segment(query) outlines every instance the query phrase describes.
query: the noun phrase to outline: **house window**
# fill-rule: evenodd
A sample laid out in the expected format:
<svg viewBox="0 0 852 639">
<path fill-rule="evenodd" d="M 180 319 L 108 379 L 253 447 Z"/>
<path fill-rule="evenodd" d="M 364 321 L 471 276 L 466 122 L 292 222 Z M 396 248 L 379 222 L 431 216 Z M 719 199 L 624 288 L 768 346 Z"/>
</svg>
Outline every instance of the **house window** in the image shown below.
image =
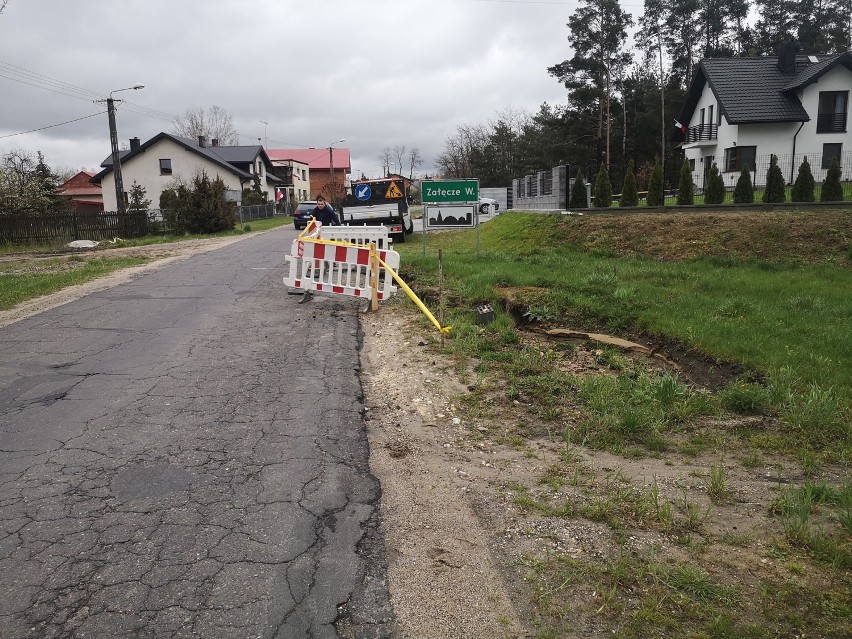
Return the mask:
<svg viewBox="0 0 852 639">
<path fill-rule="evenodd" d="M 714 120 L 714 107 L 715 106 L 711 105 L 708 108 L 708 121 L 707 119 L 708 124 L 713 124 Z"/>
<path fill-rule="evenodd" d="M 695 170 L 695 159 L 689 159 L 688 162 L 689 162 L 690 170 L 693 171 Z"/>
<path fill-rule="evenodd" d="M 722 117 L 721 108 L 719 108 L 717 114 L 717 126 L 720 126 L 722 123 Z"/>
<path fill-rule="evenodd" d="M 729 172 L 734 171 L 741 171 L 746 165 L 753 172 L 755 168 L 756 146 L 742 146 L 740 147 L 732 147 L 725 149 L 725 170 Z"/>
<path fill-rule="evenodd" d="M 823 143 L 823 149 L 821 167 L 824 169 L 829 169 L 833 159 L 836 158 L 840 161 L 842 147 L 842 143 Z"/>
<path fill-rule="evenodd" d="M 817 133 L 842 133 L 846 132 L 846 126 L 848 107 L 848 91 L 819 92 L 819 100 L 817 120 Z"/>
<path fill-rule="evenodd" d="M 705 109 L 701 108 L 703 109 L 700 109 L 700 124 L 704 124 L 705 120 Z"/>
<path fill-rule="evenodd" d="M 301 172 L 301 178 L 303 181 L 306 180 L 306 170 L 302 169 Z"/>
<path fill-rule="evenodd" d="M 170 159 L 159 159 L 160 171 L 160 175 L 172 175 L 172 165 Z"/>
</svg>

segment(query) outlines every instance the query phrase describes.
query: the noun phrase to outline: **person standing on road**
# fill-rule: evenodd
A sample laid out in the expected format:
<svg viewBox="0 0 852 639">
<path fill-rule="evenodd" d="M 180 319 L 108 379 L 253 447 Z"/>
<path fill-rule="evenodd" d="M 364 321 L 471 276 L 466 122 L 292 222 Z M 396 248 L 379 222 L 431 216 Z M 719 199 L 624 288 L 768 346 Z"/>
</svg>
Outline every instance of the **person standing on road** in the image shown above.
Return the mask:
<svg viewBox="0 0 852 639">
<path fill-rule="evenodd" d="M 328 204 L 322 195 L 318 195 L 316 199 L 316 207 L 311 211 L 311 215 L 324 226 L 340 226 L 340 221 L 336 213 L 329 203 Z"/>
<path fill-rule="evenodd" d="M 316 206 L 311 212 L 312 217 L 323 226 L 340 226 L 340 220 L 331 205 L 326 202 L 324 196 L 318 195 L 316 199 Z M 311 290 L 306 289 L 299 303 L 303 303 L 312 299 L 313 295 Z M 319 275 L 314 271 L 315 276 Z M 319 265 L 319 260 L 316 264 Z"/>
</svg>

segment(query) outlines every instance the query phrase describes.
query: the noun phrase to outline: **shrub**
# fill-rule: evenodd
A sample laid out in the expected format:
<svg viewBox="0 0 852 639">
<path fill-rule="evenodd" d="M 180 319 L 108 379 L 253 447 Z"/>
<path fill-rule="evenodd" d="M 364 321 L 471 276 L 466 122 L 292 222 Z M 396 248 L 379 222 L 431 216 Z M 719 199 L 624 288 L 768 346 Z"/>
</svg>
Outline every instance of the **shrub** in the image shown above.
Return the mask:
<svg viewBox="0 0 852 639">
<path fill-rule="evenodd" d="M 694 204 L 694 192 L 691 166 L 688 160 L 685 158 L 681 168 L 677 200 L 677 205 L 690 205 Z"/>
<path fill-rule="evenodd" d="M 735 203 L 754 203 L 754 195 L 752 183 L 748 166 L 744 166 L 736 185 L 733 198 Z"/>
<path fill-rule="evenodd" d="M 611 207 L 612 201 L 612 192 L 609 174 L 605 164 L 601 163 L 600 169 L 595 181 L 593 204 L 595 208 L 607 208 Z"/>
<path fill-rule="evenodd" d="M 664 203 L 664 194 L 662 169 L 659 158 L 655 162 L 649 181 L 648 189 L 647 202 L 648 206 L 662 206 Z"/>
<path fill-rule="evenodd" d="M 798 174 L 791 191 L 791 199 L 795 202 L 813 202 L 815 198 L 814 193 L 815 183 L 809 162 L 806 156 L 799 168 Z"/>
<path fill-rule="evenodd" d="M 129 193 L 128 211 L 145 211 L 149 209 L 152 200 L 146 198 L 147 191 L 143 186 L 138 184 L 136 180 L 134 180 Z"/>
<path fill-rule="evenodd" d="M 226 187 L 220 176 L 211 181 L 205 170 L 201 174 L 195 177 L 189 199 L 189 206 L 185 213 L 187 231 L 195 233 L 214 233 L 233 229 L 236 222 L 234 207 L 232 203 L 226 201 L 225 197 Z"/>
<path fill-rule="evenodd" d="M 762 199 L 762 203 L 775 203 L 784 202 L 786 198 L 785 185 L 783 175 L 779 166 L 777 156 L 772 153 L 769 167 L 767 171 L 766 185 Z"/>
<path fill-rule="evenodd" d="M 631 160 L 628 164 L 627 170 L 625 176 L 619 205 L 623 207 L 637 206 L 638 202 L 638 196 L 636 178 L 634 172 L 634 162 Z"/>
<path fill-rule="evenodd" d="M 572 187 L 571 192 L 569 207 L 573 209 L 587 208 L 588 204 L 585 179 L 581 171 L 578 170 L 576 178 Z"/>
<path fill-rule="evenodd" d="M 704 200 L 706 204 L 720 204 L 724 201 L 725 195 L 725 188 L 723 179 L 715 163 L 714 162 L 709 172 L 706 188 Z"/>
<path fill-rule="evenodd" d="M 172 233 L 181 234 L 186 231 L 186 213 L 189 208 L 190 190 L 183 184 L 176 180 L 171 187 L 164 189 L 160 195 L 159 202 L 159 206 L 163 215 L 167 227 Z"/>
<path fill-rule="evenodd" d="M 821 190 L 820 202 L 824 202 L 843 201 L 843 194 L 840 182 L 841 172 L 837 156 L 832 161 Z"/>
</svg>

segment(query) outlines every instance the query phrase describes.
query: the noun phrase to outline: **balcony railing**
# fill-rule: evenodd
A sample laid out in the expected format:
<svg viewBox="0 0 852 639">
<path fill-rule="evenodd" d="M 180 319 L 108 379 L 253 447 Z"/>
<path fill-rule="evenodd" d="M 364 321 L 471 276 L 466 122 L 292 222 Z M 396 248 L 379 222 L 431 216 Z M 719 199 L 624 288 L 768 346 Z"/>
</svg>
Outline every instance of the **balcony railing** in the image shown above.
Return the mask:
<svg viewBox="0 0 852 639">
<path fill-rule="evenodd" d="M 689 128 L 686 135 L 685 143 L 688 144 L 704 141 L 712 141 L 717 139 L 717 134 L 718 126 L 715 124 L 711 124 L 700 124 Z"/>
<path fill-rule="evenodd" d="M 847 113 L 842 113 L 820 113 L 817 117 L 817 133 L 846 133 Z"/>
</svg>

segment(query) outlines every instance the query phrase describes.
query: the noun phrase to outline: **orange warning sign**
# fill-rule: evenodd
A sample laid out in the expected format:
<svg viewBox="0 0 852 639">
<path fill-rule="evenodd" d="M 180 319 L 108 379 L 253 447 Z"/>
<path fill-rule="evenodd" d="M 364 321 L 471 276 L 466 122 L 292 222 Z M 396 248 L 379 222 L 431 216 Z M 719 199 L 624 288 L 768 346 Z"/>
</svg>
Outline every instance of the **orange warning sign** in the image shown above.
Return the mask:
<svg viewBox="0 0 852 639">
<path fill-rule="evenodd" d="M 386 192 L 385 197 L 387 199 L 393 199 L 402 198 L 403 194 L 396 182 L 392 182 Z"/>
</svg>

